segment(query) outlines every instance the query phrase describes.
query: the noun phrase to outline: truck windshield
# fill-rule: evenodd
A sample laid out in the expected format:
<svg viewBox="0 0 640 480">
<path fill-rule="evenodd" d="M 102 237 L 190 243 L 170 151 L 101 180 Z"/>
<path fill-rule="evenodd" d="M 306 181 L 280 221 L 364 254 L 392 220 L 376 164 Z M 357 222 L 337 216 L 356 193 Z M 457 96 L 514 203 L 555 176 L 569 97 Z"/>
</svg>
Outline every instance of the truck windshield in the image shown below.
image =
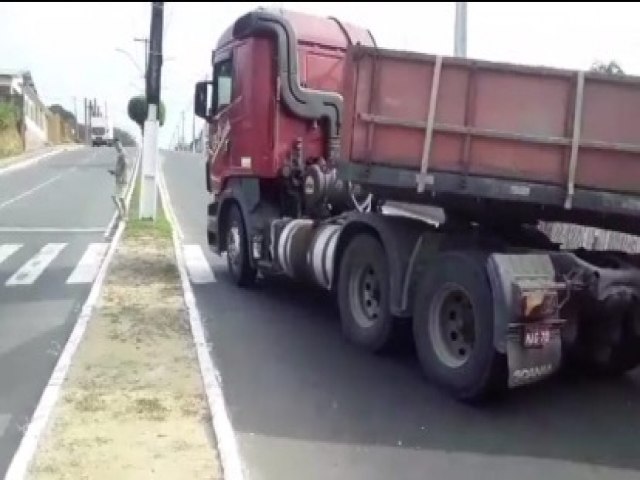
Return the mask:
<svg viewBox="0 0 640 480">
<path fill-rule="evenodd" d="M 216 67 L 216 111 L 219 111 L 223 107 L 230 104 L 232 92 L 232 63 L 230 59 L 219 63 Z"/>
<path fill-rule="evenodd" d="M 94 135 L 104 135 L 105 133 L 105 128 L 101 127 L 95 127 L 91 130 Z"/>
</svg>

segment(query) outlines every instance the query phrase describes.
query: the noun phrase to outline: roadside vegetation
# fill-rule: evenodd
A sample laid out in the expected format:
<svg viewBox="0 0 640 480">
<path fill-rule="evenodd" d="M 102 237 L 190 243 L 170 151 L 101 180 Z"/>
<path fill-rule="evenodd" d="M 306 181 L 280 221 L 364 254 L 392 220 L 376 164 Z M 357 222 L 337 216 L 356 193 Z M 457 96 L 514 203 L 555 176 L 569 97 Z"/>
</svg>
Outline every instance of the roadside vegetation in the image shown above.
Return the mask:
<svg viewBox="0 0 640 480">
<path fill-rule="evenodd" d="M 18 113 L 15 107 L 9 103 L 0 101 L 0 167 L 2 167 L 3 163 L 1 159 L 15 155 L 16 155 L 22 152 L 22 141 L 18 129 L 17 121 L 18 119 Z"/>
<path fill-rule="evenodd" d="M 125 233 L 111 264 L 99 302 L 74 360 L 30 473 L 33 479 L 101 479 L 134 478 L 174 479 L 179 478 L 216 479 L 222 478 L 210 425 L 209 413 L 190 332 L 173 247 L 170 225 L 160 205 L 156 222 L 137 219 L 139 189 L 135 188 Z"/>
</svg>

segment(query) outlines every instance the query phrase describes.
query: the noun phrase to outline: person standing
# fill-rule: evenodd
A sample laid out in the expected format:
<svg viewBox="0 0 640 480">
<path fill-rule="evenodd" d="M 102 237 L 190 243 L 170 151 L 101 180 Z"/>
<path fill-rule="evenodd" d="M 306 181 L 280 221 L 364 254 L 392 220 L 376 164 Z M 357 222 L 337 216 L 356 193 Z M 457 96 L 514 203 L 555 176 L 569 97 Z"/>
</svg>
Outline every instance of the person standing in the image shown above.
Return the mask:
<svg viewBox="0 0 640 480">
<path fill-rule="evenodd" d="M 121 144 L 120 140 L 116 138 L 113 142 L 117 152 L 117 156 L 115 169 L 109 171 L 115 178 L 115 192 L 112 197 L 113 199 L 121 219 L 126 219 L 126 205 L 124 199 L 127 183 L 127 168 L 126 155 Z"/>
</svg>

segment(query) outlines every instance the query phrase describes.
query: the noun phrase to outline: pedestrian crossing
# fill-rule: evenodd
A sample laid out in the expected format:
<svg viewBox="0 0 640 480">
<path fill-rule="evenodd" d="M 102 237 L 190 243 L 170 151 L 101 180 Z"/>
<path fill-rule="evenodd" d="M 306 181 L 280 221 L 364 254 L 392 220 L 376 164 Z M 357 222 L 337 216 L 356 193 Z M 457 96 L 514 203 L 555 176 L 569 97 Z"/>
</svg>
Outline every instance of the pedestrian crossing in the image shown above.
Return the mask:
<svg viewBox="0 0 640 480">
<path fill-rule="evenodd" d="M 56 242 L 36 246 L 18 243 L 0 243 L 0 286 L 16 288 L 40 284 L 47 271 L 63 269 L 66 273 L 64 283 L 68 285 L 91 284 L 95 278 L 109 247 L 109 243 L 90 243 L 80 249 L 75 246 L 74 253 L 68 255 L 61 267 L 59 259 L 70 249 L 70 243 Z M 189 244 L 181 246 L 184 261 L 190 281 L 194 284 L 209 284 L 217 282 L 215 271 L 226 270 L 226 259 L 210 252 L 206 254 L 204 249 L 199 244 Z M 69 256 L 75 257 L 70 261 Z"/>
<path fill-rule="evenodd" d="M 55 243 L 46 243 L 34 252 L 33 245 L 14 243 L 0 243 L 0 286 L 16 288 L 38 284 L 47 271 L 71 271 L 66 278 L 65 283 L 69 285 L 87 284 L 92 283 L 96 276 L 109 247 L 109 243 L 90 243 L 83 249 L 78 249 L 76 245 L 62 263 L 60 259 L 66 251 L 71 248 L 69 243 Z M 78 256 L 77 260 L 69 257 Z M 75 255 L 81 251 L 82 255 Z"/>
</svg>

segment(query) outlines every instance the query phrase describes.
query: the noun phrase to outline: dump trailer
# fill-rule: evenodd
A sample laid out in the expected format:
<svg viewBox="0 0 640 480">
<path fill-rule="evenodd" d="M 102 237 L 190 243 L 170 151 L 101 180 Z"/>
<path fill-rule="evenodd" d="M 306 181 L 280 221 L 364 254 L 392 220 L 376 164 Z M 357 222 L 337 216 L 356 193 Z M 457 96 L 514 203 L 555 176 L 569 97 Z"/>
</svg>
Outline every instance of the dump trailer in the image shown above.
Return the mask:
<svg viewBox="0 0 640 480">
<path fill-rule="evenodd" d="M 381 49 L 370 32 L 334 18 L 321 18 L 287 11 L 259 9 L 238 18 L 221 37 L 212 55 L 213 79 L 196 85 L 194 101 L 197 115 L 209 122 L 205 184 L 212 197 L 207 207 L 209 245 L 218 253 L 226 252 L 229 274 L 239 286 L 249 286 L 260 276 L 284 275 L 331 291 L 338 305 L 343 333 L 353 343 L 372 352 L 383 352 L 406 325 L 410 328 L 424 375 L 462 400 L 477 400 L 549 377 L 561 368 L 607 376 L 624 373 L 640 364 L 640 272 L 637 256 L 623 252 L 561 249 L 538 228 L 540 221 L 559 221 L 632 233 L 640 233 L 640 82 L 638 78 L 513 65 Z M 434 219 L 435 206 L 445 215 Z"/>
</svg>

